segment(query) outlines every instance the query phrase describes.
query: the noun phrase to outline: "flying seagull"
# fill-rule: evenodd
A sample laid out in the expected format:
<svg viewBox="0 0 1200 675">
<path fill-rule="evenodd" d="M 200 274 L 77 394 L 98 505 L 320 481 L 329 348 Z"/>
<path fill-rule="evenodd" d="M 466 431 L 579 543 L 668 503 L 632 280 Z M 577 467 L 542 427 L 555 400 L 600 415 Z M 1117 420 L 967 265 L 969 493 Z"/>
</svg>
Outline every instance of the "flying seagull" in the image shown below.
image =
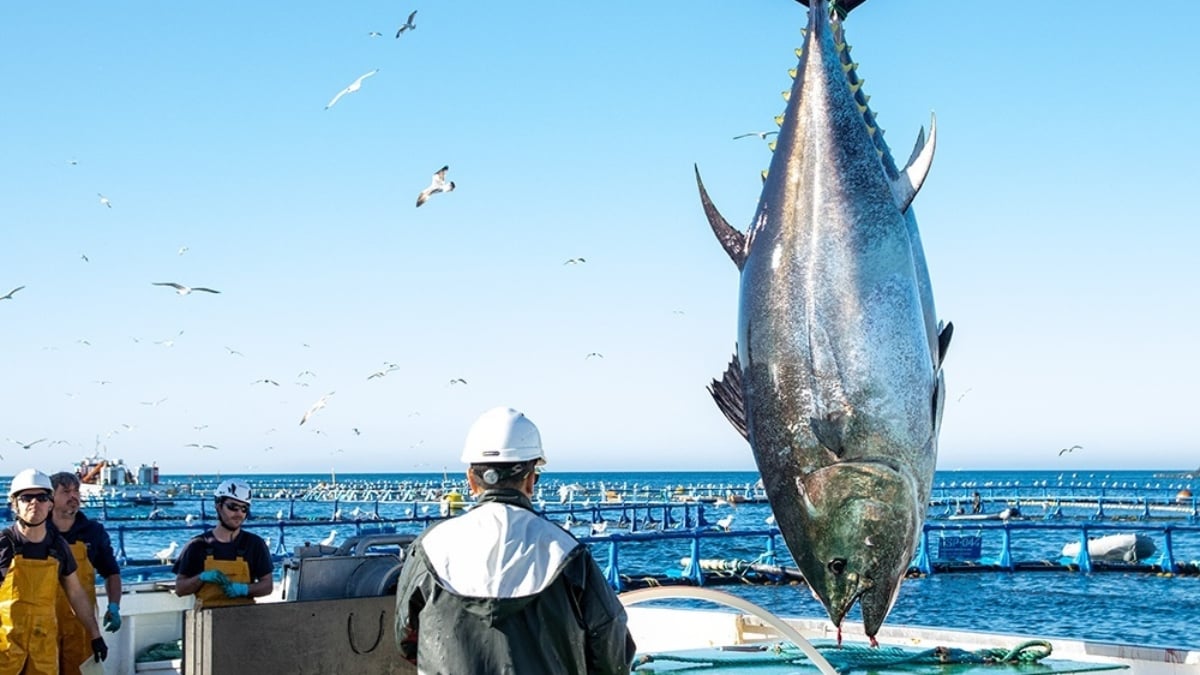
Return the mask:
<svg viewBox="0 0 1200 675">
<path fill-rule="evenodd" d="M 567 260 L 562 264 L 566 265 L 573 264 L 586 263 L 586 259 L 581 257 L 576 258 L 572 258 Z"/>
<path fill-rule="evenodd" d="M 97 193 L 99 197 L 99 202 L 106 207 L 111 208 L 111 201 L 106 196 L 101 193 Z"/>
<path fill-rule="evenodd" d="M 335 393 L 332 391 L 323 396 L 316 402 L 305 412 L 298 424 L 302 425 L 309 420 L 311 416 L 315 414 L 320 409 L 326 406 L 327 399 Z"/>
<path fill-rule="evenodd" d="M 367 78 L 379 72 L 377 68 L 362 75 L 349 85 L 337 93 L 325 107 L 326 111 L 334 106 L 344 95 L 360 91 L 363 81 Z"/>
<path fill-rule="evenodd" d="M 431 198 L 432 195 L 441 192 L 450 192 L 454 190 L 456 186 L 453 181 L 447 182 L 445 178 L 449 168 L 447 164 L 433 174 L 431 184 L 420 193 L 416 202 L 416 206 L 419 207 Z"/>
<path fill-rule="evenodd" d="M 190 287 L 173 282 L 152 282 L 152 285 L 174 287 L 179 295 L 186 295 L 191 293 L 194 291 L 198 291 L 216 294 L 220 294 L 220 291 L 205 287 Z"/>
<path fill-rule="evenodd" d="M 278 382 L 274 380 L 266 378 L 255 380 L 255 381 L 251 383 L 252 385 L 261 383 L 274 385 L 274 386 L 278 387 L 280 386 Z"/>
<path fill-rule="evenodd" d="M 374 38 L 383 36 L 381 35 L 383 34 L 377 31 L 371 31 L 368 33 L 368 37 Z"/>
<path fill-rule="evenodd" d="M 597 357 L 603 359 L 604 355 L 598 352 L 590 352 L 585 356 L 585 360 L 593 357 Z"/>
<path fill-rule="evenodd" d="M 17 287 L 10 291 L 6 295 L 0 296 L 0 300 L 8 300 L 12 299 L 14 294 L 19 291 L 26 287 L 23 285 Z"/>
<path fill-rule="evenodd" d="M 767 136 L 778 134 L 778 131 L 756 131 L 738 135 L 732 138 L 735 140 L 743 138 L 755 136 L 760 139 L 765 140 Z"/>
<path fill-rule="evenodd" d="M 35 444 L 48 440 L 45 438 L 41 438 L 37 440 L 27 443 L 14 439 L 8 438 L 7 440 L 18 445 L 20 445 L 23 449 L 28 450 Z"/>
<path fill-rule="evenodd" d="M 1059 456 L 1062 456 L 1064 454 L 1072 452 L 1077 449 L 1082 449 L 1082 445 L 1074 445 L 1068 448 L 1063 448 L 1058 452 Z"/>
<path fill-rule="evenodd" d="M 398 39 L 407 30 L 415 30 L 416 27 L 414 21 L 418 10 L 414 10 L 408 17 L 406 23 L 400 26 L 395 36 Z"/>
<path fill-rule="evenodd" d="M 189 443 L 183 447 L 193 447 L 199 449 L 211 449 L 215 450 L 219 449 L 218 446 L 207 444 Z"/>
<path fill-rule="evenodd" d="M 462 378 L 454 378 L 449 381 L 449 385 L 461 384 L 465 385 L 468 384 L 466 380 Z"/>
</svg>

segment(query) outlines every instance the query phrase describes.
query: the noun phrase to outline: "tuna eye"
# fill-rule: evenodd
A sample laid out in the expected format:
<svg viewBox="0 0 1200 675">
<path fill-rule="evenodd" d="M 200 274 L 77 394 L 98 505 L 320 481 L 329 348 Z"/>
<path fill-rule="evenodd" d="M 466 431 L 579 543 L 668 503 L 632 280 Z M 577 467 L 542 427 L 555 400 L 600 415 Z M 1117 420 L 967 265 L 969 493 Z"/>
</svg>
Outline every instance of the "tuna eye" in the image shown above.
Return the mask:
<svg viewBox="0 0 1200 675">
<path fill-rule="evenodd" d="M 846 565 L 846 560 L 839 558 L 830 561 L 826 567 L 835 575 L 840 575 L 845 571 Z"/>
</svg>

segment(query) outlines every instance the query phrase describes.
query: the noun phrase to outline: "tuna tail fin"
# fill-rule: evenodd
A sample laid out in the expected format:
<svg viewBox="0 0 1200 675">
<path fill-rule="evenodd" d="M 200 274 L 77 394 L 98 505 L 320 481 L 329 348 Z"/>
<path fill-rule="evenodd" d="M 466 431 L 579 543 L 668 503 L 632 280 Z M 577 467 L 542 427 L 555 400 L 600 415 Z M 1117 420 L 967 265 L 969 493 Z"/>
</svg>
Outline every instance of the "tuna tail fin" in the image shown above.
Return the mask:
<svg viewBox="0 0 1200 675">
<path fill-rule="evenodd" d="M 938 335 L 938 344 L 937 367 L 941 368 L 943 362 L 954 331 L 954 327 L 952 322 L 948 322 L 944 327 L 940 327 Z"/>
<path fill-rule="evenodd" d="M 906 167 L 892 183 L 892 189 L 895 202 L 901 212 L 906 211 L 920 189 L 928 174 L 933 158 L 936 142 L 936 117 L 931 114 L 930 134 L 927 141 L 922 142 L 924 136 L 923 129 L 919 136 L 917 144 Z"/>
<path fill-rule="evenodd" d="M 839 18 L 843 19 L 847 16 L 849 12 L 865 2 L 867 0 L 831 0 L 832 9 L 838 14 Z M 811 7 L 810 0 L 796 0 L 807 7 Z"/>
<path fill-rule="evenodd" d="M 703 207 L 711 228 L 719 241 L 740 271 L 744 267 L 746 256 L 746 238 L 744 234 L 731 226 L 718 211 L 711 201 L 700 176 L 698 166 L 694 165 L 695 174 Z"/>
<path fill-rule="evenodd" d="M 723 375 L 721 380 L 714 379 L 707 389 L 721 411 L 743 438 L 748 440 L 748 433 L 746 421 L 740 366 L 736 354 Z"/>
</svg>

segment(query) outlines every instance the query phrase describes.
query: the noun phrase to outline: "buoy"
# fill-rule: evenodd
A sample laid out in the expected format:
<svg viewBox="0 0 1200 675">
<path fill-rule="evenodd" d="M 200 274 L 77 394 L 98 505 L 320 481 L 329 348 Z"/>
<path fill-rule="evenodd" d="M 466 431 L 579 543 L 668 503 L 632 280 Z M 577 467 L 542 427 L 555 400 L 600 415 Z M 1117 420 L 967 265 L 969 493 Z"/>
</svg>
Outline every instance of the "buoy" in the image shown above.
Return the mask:
<svg viewBox="0 0 1200 675">
<path fill-rule="evenodd" d="M 1183 488 L 1177 493 L 1176 498 L 1176 502 L 1181 504 L 1190 502 L 1192 500 L 1193 494 L 1189 488 Z"/>
</svg>

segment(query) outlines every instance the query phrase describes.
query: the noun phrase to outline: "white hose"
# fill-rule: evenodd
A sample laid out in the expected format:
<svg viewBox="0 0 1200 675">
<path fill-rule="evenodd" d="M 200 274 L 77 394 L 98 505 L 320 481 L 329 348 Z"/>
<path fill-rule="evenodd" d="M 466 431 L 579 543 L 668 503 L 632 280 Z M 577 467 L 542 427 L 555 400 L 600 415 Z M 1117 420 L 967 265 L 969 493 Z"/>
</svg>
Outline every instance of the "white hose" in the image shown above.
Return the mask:
<svg viewBox="0 0 1200 675">
<path fill-rule="evenodd" d="M 754 615 L 777 630 L 781 635 L 794 643 L 824 675 L 840 675 L 837 671 L 812 644 L 790 625 L 763 608 L 740 597 L 718 590 L 700 587 L 675 586 L 639 589 L 620 594 L 619 598 L 624 606 L 629 606 L 650 600 L 661 599 L 700 599 L 723 605 Z"/>
</svg>

